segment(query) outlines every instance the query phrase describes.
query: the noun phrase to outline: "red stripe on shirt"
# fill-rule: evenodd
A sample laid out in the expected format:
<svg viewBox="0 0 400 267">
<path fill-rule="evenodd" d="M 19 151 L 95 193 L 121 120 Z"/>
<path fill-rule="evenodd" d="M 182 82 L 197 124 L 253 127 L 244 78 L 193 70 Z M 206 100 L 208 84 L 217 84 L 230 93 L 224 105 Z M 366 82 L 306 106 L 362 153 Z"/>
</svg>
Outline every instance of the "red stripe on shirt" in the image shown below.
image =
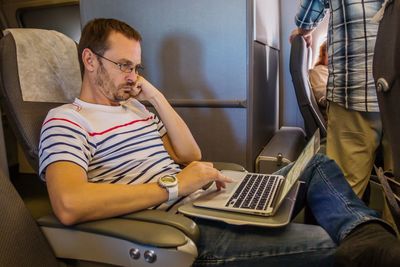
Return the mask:
<svg viewBox="0 0 400 267">
<path fill-rule="evenodd" d="M 91 136 L 102 135 L 111 131 L 119 128 L 128 126 L 138 122 L 142 122 L 147 121 L 154 118 L 151 116 L 145 119 L 136 120 L 126 123 L 127 124 L 118 125 L 108 129 L 101 132 L 89 132 L 87 133 Z M 61 118 L 51 118 L 43 123 L 43 126 L 49 122 L 58 120 L 67 122 L 72 124 L 82 129 L 83 129 L 81 126 L 74 122 L 67 119 Z"/>
</svg>

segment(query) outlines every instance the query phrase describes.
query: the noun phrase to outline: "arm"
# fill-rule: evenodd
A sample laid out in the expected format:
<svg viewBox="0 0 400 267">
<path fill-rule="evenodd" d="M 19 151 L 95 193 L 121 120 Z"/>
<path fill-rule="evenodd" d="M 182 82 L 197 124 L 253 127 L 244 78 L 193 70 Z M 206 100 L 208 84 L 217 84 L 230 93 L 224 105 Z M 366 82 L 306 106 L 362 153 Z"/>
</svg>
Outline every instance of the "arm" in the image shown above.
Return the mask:
<svg viewBox="0 0 400 267">
<path fill-rule="evenodd" d="M 294 36 L 299 35 L 303 36 L 308 46 L 310 46 L 312 42 L 312 37 L 311 33 L 318 25 L 322 21 L 326 14 L 327 1 L 315 0 L 301 0 L 300 7 L 298 12 L 295 18 L 295 22 L 298 28 L 292 32 L 290 38 L 290 43 L 294 37 Z"/>
<path fill-rule="evenodd" d="M 165 147 L 176 163 L 185 164 L 201 159 L 201 152 L 195 140 L 186 124 L 171 106 L 161 92 L 158 90 L 143 77 L 139 76 L 136 82 L 136 91 L 133 93 L 138 100 L 145 100 L 151 103 L 157 111 L 163 123 L 167 130 L 167 134 L 162 139 Z"/>
<path fill-rule="evenodd" d="M 49 165 L 46 169 L 46 179 L 48 192 L 54 213 L 63 224 L 69 225 L 81 222 L 118 216 L 128 213 L 148 208 L 167 201 L 168 197 L 167 191 L 154 183 L 132 185 L 120 184 L 109 184 L 91 183 L 87 182 L 87 176 L 85 170 L 76 164 L 64 161 L 59 161 Z M 179 182 L 179 196 L 185 196 L 191 193 L 205 185 L 211 181 L 217 181 L 218 187 L 224 187 L 224 182 L 230 182 L 231 180 L 212 167 L 212 163 L 194 162 L 190 164 L 177 175 Z"/>
</svg>

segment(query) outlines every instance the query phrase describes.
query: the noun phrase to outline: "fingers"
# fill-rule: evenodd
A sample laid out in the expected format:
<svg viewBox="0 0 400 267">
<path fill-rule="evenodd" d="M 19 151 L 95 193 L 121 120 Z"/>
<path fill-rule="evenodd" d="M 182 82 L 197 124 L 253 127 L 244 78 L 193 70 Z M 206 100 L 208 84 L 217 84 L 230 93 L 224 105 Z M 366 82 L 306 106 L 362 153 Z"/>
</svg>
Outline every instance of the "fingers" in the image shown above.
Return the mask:
<svg viewBox="0 0 400 267">
<path fill-rule="evenodd" d="M 234 182 L 234 180 L 227 176 L 222 174 L 220 171 L 214 168 L 212 163 L 210 162 L 201 162 L 205 167 L 206 171 L 205 175 L 209 176 L 213 181 L 216 181 L 228 183 Z"/>
<path fill-rule="evenodd" d="M 310 33 L 309 35 L 305 35 L 303 36 L 306 42 L 308 48 L 309 47 L 312 45 L 312 36 Z"/>
<path fill-rule="evenodd" d="M 217 170 L 217 174 L 215 180 L 216 181 L 220 182 L 229 183 L 233 182 L 235 181 L 231 178 L 227 176 L 222 174 L 222 173 Z"/>
<path fill-rule="evenodd" d="M 289 38 L 289 42 L 292 43 L 293 39 L 298 35 L 299 35 L 299 31 L 298 29 L 294 29 L 291 33 Z"/>
<path fill-rule="evenodd" d="M 132 97 L 136 97 L 141 93 L 142 89 L 142 77 L 138 75 L 136 81 L 135 81 L 131 91 L 130 94 Z"/>
<path fill-rule="evenodd" d="M 142 90 L 141 86 L 139 86 L 135 85 L 130 92 L 130 95 L 133 97 L 137 97 L 142 91 Z"/>
</svg>

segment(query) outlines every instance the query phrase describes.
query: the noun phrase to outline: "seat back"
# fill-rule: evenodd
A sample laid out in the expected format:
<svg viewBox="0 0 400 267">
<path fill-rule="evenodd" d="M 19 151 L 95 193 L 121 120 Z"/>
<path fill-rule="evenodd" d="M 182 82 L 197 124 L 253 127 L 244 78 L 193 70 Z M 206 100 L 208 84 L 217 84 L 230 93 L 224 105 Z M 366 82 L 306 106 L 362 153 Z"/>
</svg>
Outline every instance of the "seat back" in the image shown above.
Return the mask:
<svg viewBox="0 0 400 267">
<path fill-rule="evenodd" d="M 0 219 L 0 266 L 58 266 L 56 258 L 46 239 L 33 218 L 27 209 L 8 177 L 0 173 L 0 208 L 1 212 Z"/>
<path fill-rule="evenodd" d="M 387 1 L 386 8 L 382 19 L 380 22 L 376 41 L 373 62 L 373 73 L 376 85 L 378 100 L 384 133 L 388 139 L 392 152 L 393 164 L 393 178 L 389 178 L 383 175 L 382 170 L 377 174 L 383 187 L 386 199 L 393 216 L 393 218 L 399 230 L 400 230 L 400 141 L 398 134 L 400 131 L 400 108 L 398 107 L 400 96 L 400 58 L 398 52 L 400 41 L 400 26 L 398 22 L 400 19 L 400 1 Z"/>
<path fill-rule="evenodd" d="M 55 95 L 61 90 L 60 85 L 66 81 L 51 82 L 52 76 L 55 75 L 57 80 L 61 78 L 57 75 L 57 71 L 50 66 L 43 63 L 44 62 L 51 62 L 52 57 L 43 57 L 41 62 L 34 62 L 44 73 L 39 73 L 33 64 L 31 68 L 36 70 L 29 73 L 22 74 L 18 67 L 18 58 L 26 55 L 19 55 L 22 53 L 17 53 L 17 47 L 14 35 L 10 34 L 6 34 L 0 41 L 0 100 L 11 127 L 22 147 L 28 161 L 35 171 L 38 172 L 38 148 L 41 126 L 45 117 L 50 109 L 59 106 L 63 101 L 54 101 L 51 95 Z M 41 90 L 45 87 L 53 102 L 32 100 L 24 100 L 21 85 L 24 83 L 28 90 L 35 87 Z M 24 37 L 28 37 L 42 31 L 45 32 L 54 32 L 45 30 L 19 29 Z M 27 49 L 30 54 L 34 46 L 40 48 L 40 41 Z M 70 66 L 72 63 L 64 61 L 58 63 L 65 67 Z M 79 66 L 78 57 L 69 59 L 74 62 L 75 65 Z M 79 68 L 74 72 L 79 74 L 77 79 L 80 79 Z M 21 80 L 22 77 L 29 79 Z"/>
<path fill-rule="evenodd" d="M 40 62 L 33 62 L 37 65 L 28 66 L 35 71 L 24 73 L 18 66 L 20 56 L 27 57 L 26 53 L 35 54 L 34 47 L 40 47 L 42 41 L 34 42 L 26 42 L 27 47 L 19 46 L 19 54 L 15 36 L 7 33 L 0 41 L 0 100 L 8 121 L 24 151 L 31 166 L 38 171 L 38 147 L 41 125 L 49 109 L 56 107 L 60 103 L 29 101 L 24 101 L 21 86 L 25 82 L 29 91 L 35 87 L 42 88 L 44 81 L 51 79 L 54 68 L 48 70 L 48 75 L 38 72 L 36 67 L 47 65 Z M 51 248 L 37 224 L 9 179 L 2 170 L 0 174 L 0 209 L 2 213 L 0 221 L 0 247 L 2 252 L 0 258 L 0 266 L 58 266 L 57 260 Z M 41 30 L 19 29 L 23 36 L 29 37 Z M 23 80 L 21 76 L 35 78 L 38 82 L 30 80 Z M 58 90 L 56 82 L 52 88 L 47 88 L 54 92 Z M 44 57 L 43 61 L 51 61 L 51 57 Z M 55 43 L 51 43 L 58 52 L 63 53 L 57 48 Z M 67 61 L 60 64 L 68 65 Z M 80 79 L 78 66 L 78 79 Z"/>
<path fill-rule="evenodd" d="M 319 127 L 320 130 L 321 138 L 326 137 L 326 122 L 319 108 L 310 85 L 308 73 L 309 50 L 303 37 L 299 35 L 292 40 L 290 55 L 290 71 L 296 96 L 299 108 L 303 118 L 307 137 L 310 138 Z"/>
<path fill-rule="evenodd" d="M 373 63 L 373 73 L 376 84 L 379 105 L 384 131 L 388 138 L 391 147 L 394 164 L 394 175 L 400 178 L 400 140 L 397 135 L 400 131 L 400 108 L 398 108 L 400 96 L 400 57 L 398 52 L 400 41 L 400 26 L 398 22 L 400 18 L 400 1 L 389 1 L 382 19 L 379 26 L 375 48 Z"/>
</svg>

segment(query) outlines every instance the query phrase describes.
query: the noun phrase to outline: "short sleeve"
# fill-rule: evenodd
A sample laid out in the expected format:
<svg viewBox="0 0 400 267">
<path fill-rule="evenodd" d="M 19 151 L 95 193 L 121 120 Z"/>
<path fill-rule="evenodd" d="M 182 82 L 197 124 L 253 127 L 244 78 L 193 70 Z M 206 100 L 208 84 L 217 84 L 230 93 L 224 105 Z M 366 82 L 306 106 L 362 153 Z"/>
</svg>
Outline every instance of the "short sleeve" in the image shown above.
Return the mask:
<svg viewBox="0 0 400 267">
<path fill-rule="evenodd" d="M 40 137 L 39 150 L 39 174 L 42 179 L 44 179 L 45 169 L 52 163 L 59 161 L 67 161 L 72 162 L 80 166 L 87 171 L 88 167 L 88 164 L 94 144 L 90 144 L 88 133 L 83 128 L 78 115 L 72 110 L 55 109 L 49 112 L 43 124 Z"/>
</svg>

